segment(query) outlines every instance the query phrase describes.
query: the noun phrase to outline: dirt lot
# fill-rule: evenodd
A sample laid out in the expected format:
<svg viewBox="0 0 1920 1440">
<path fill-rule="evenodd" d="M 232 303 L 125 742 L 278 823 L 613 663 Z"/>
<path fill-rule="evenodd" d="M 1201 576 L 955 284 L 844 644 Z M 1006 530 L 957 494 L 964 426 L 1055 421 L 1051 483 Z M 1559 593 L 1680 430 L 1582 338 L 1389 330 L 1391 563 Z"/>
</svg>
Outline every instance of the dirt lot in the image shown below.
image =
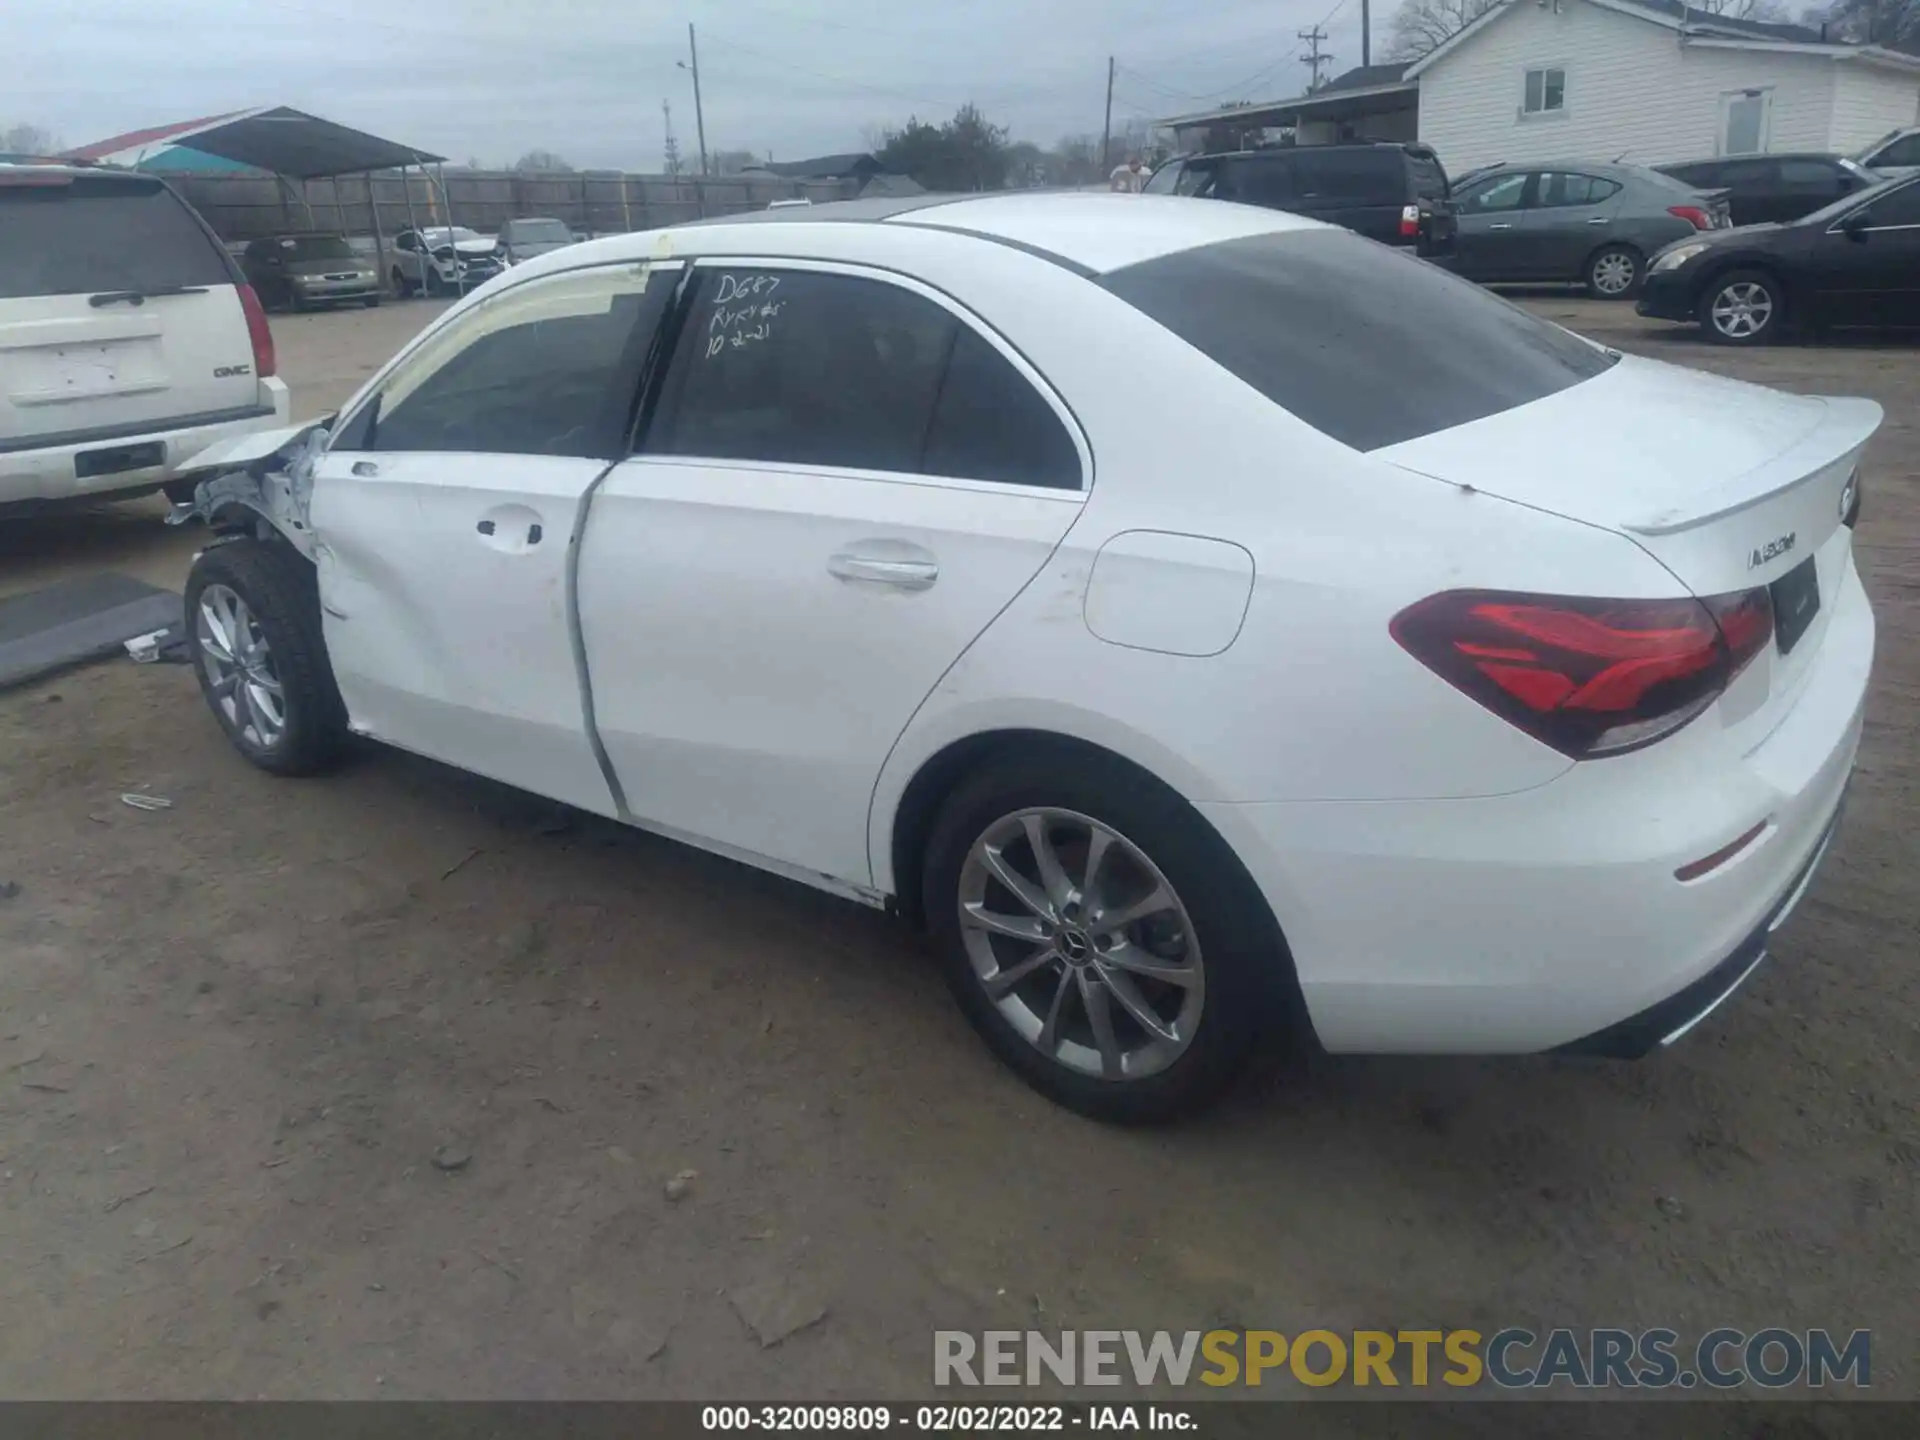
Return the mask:
<svg viewBox="0 0 1920 1440">
<path fill-rule="evenodd" d="M 909 1396 L 927 1389 L 934 1328 L 1673 1325 L 1873 1327 L 1876 1391 L 1919 1396 L 1915 1170 L 1919 1160 L 1915 708 L 1920 656 L 1920 353 L 1890 348 L 1714 353 L 1607 306 L 1549 296 L 1528 303 L 1628 348 L 1804 391 L 1869 394 L 1884 404 L 1859 546 L 1882 626 L 1878 675 L 1848 828 L 1769 966 L 1679 1049 L 1637 1065 L 1340 1059 L 1269 1068 L 1198 1125 L 1141 1134 L 1098 1128 L 1048 1106 L 996 1067 L 887 919 L 392 753 L 370 753 L 325 782 L 275 782 L 240 763 L 208 720 L 187 669 L 108 663 L 0 697 L 0 879 L 20 887 L 0 908 L 0 1388 L 7 1397 Z M 28 589 L 81 566 L 107 566 L 178 584 L 194 543 L 145 505 L 0 530 L 0 589 Z M 418 303 L 367 313 L 274 320 L 302 416 L 335 405 L 430 309 Z M 116 798 L 136 788 L 172 798 L 172 810 L 141 814 Z M 821 1316 L 770 1348 L 755 1335 Z M 663 1187 L 698 1172 L 677 1203 Z"/>
</svg>

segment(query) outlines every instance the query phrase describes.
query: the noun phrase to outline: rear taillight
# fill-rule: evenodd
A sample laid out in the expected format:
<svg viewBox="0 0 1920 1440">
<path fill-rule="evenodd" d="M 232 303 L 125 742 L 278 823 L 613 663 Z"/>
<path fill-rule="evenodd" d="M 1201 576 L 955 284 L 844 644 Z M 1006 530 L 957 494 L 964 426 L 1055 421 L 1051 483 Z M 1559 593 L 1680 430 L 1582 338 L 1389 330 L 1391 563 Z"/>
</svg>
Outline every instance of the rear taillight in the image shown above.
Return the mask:
<svg viewBox="0 0 1920 1440">
<path fill-rule="evenodd" d="M 1705 231 L 1713 228 L 1713 222 L 1708 212 L 1700 207 L 1689 205 L 1668 206 L 1668 213 L 1676 217 L 1687 221 L 1697 230 Z"/>
<path fill-rule="evenodd" d="M 1420 211 L 1417 205 L 1405 205 L 1402 210 L 1399 225 L 1399 234 L 1404 237 L 1416 237 L 1419 232 Z"/>
<path fill-rule="evenodd" d="M 1676 731 L 1707 709 L 1772 638 L 1774 616 L 1765 588 L 1705 599 L 1623 600 L 1474 591 L 1443 592 L 1400 611 L 1389 627 L 1397 642 L 1451 685 L 1540 741 L 1577 760 L 1621 754 L 1652 743 Z"/>
<path fill-rule="evenodd" d="M 237 287 L 253 350 L 255 376 L 262 378 L 273 376 L 276 370 L 276 354 L 267 316 L 256 293 L 249 284 L 242 283 Z"/>
</svg>

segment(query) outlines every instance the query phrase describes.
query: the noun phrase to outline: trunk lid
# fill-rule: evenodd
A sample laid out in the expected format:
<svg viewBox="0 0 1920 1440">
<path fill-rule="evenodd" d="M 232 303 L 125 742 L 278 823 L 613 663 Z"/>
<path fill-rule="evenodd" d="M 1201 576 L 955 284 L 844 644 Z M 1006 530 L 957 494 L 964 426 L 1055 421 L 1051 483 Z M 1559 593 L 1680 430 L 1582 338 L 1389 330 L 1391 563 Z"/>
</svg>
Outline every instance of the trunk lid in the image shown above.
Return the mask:
<svg viewBox="0 0 1920 1440">
<path fill-rule="evenodd" d="M 1865 399 L 1792 396 L 1684 368 L 1628 357 L 1600 376 L 1530 404 L 1372 453 L 1404 468 L 1619 533 L 1646 550 L 1697 597 L 1728 595 L 1766 587 L 1774 608 L 1775 644 L 1729 694 L 1724 721 L 1738 738 L 1758 740 L 1790 707 L 1824 640 L 1831 612 L 1852 564 L 1851 533 L 1843 524 L 1863 447 L 1882 421 L 1881 406 Z"/>
<path fill-rule="evenodd" d="M 0 177 L 0 436 L 10 445 L 150 422 L 159 429 L 175 419 L 250 407 L 259 400 L 252 345 L 230 262 L 186 204 L 156 180 L 139 176 L 59 174 Z"/>
</svg>

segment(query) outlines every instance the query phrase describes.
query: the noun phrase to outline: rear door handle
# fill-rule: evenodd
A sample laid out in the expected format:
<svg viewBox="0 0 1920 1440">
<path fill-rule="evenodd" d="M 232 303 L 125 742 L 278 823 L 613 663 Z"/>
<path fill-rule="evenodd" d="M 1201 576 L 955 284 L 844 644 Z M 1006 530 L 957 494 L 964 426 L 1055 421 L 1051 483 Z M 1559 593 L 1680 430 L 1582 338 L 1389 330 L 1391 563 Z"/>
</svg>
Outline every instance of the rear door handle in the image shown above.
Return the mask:
<svg viewBox="0 0 1920 1440">
<path fill-rule="evenodd" d="M 1594 217 L 1589 219 L 1586 223 L 1593 226 L 1602 226 L 1610 223 L 1610 217 Z"/>
<path fill-rule="evenodd" d="M 1507 222 L 1498 222 L 1490 225 L 1488 229 L 1496 231 L 1504 231 L 1513 228 L 1511 224 Z"/>
<path fill-rule="evenodd" d="M 844 550 L 835 553 L 829 560 L 828 571 L 839 579 L 881 584 L 908 590 L 925 590 L 935 583 L 939 574 L 937 562 L 929 555 L 862 553 L 858 550 Z"/>
</svg>

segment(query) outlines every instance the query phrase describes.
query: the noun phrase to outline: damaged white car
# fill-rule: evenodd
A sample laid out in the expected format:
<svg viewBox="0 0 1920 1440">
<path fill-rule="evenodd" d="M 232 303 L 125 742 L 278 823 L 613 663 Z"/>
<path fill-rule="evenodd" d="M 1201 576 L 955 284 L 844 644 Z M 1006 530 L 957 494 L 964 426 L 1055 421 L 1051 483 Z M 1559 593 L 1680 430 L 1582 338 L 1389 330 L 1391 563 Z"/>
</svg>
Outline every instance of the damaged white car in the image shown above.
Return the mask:
<svg viewBox="0 0 1920 1440">
<path fill-rule="evenodd" d="M 187 593 L 200 684 L 235 746 L 268 771 L 308 774 L 358 733 L 927 922 L 953 994 L 999 1056 L 1048 1096 L 1105 1118 L 1156 1117 L 1207 1098 L 1257 1046 L 1304 1038 L 1344 1051 L 1644 1053 L 1683 1035 L 1754 970 L 1830 841 L 1859 738 L 1874 624 L 1851 554 L 1862 450 L 1882 418 L 1870 401 L 1787 396 L 1607 351 L 1385 247 L 1280 212 L 1154 196 L 1058 195 L 864 200 L 590 242 L 518 266 L 439 318 L 326 425 L 208 453 L 191 516 L 221 532 L 195 563 Z"/>
</svg>

